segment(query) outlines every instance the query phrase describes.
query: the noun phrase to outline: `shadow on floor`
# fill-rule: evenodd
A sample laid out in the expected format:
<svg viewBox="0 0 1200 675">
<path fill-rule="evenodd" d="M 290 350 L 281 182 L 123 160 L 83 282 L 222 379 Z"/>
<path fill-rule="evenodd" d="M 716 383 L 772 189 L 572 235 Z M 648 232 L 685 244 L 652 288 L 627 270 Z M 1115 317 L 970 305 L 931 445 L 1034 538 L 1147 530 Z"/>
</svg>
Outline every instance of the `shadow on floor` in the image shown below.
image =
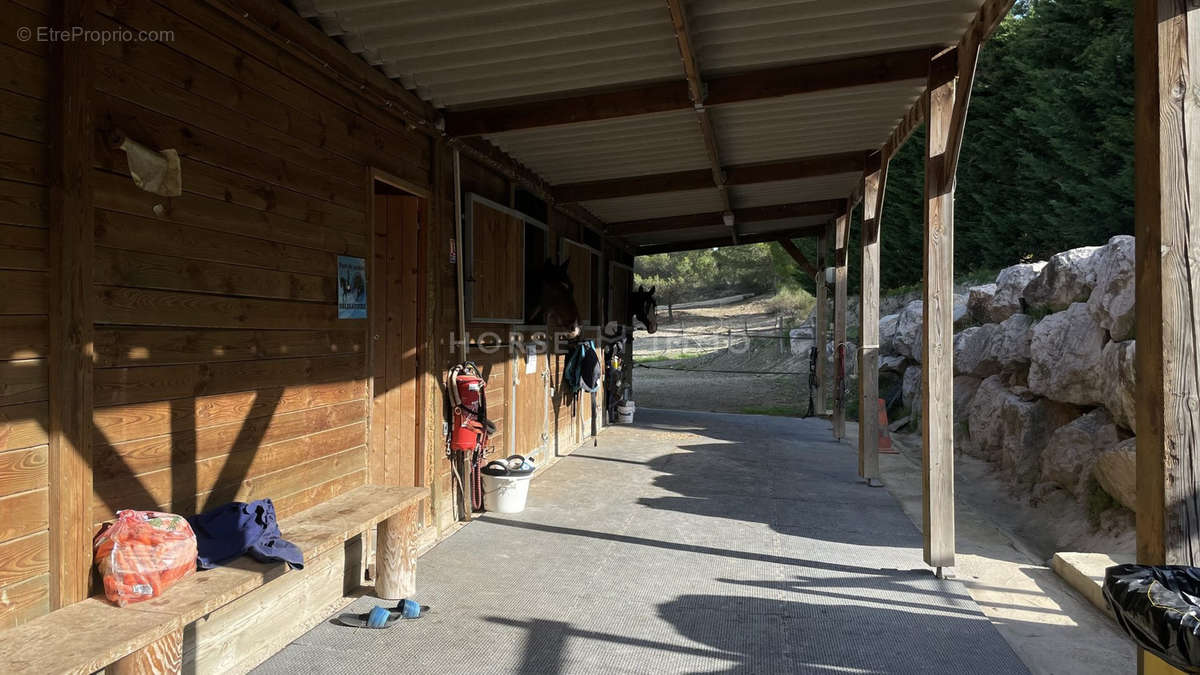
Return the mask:
<svg viewBox="0 0 1200 675">
<path fill-rule="evenodd" d="M 694 645 L 669 643 L 633 635 L 576 628 L 566 622 L 535 619 L 524 621 L 494 616 L 485 618 L 490 623 L 525 629 L 527 636 L 520 674 L 578 672 L 578 665 L 566 652 L 567 642 L 575 642 L 575 653 L 605 653 L 604 665 L 615 670 L 682 673 L 703 665 L 704 671 L 734 674 L 797 673 L 967 673 L 974 675 L 1015 675 L 1028 672 L 1004 641 L 995 639 L 990 623 L 976 611 L 959 614 L 933 604 L 916 609 L 753 598 L 735 595 L 693 594 L 657 605 L 658 616 Z M 913 636 L 913 624 L 923 624 L 930 629 L 923 640 L 897 639 Z"/>
</svg>

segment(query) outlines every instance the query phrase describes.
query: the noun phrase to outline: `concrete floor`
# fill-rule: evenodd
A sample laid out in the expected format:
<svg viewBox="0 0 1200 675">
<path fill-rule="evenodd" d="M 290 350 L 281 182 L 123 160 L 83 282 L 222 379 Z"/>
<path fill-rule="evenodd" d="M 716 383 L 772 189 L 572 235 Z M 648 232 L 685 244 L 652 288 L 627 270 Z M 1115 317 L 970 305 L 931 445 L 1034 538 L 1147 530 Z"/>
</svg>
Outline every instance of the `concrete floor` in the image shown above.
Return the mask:
<svg viewBox="0 0 1200 675">
<path fill-rule="evenodd" d="M 921 560 L 921 536 L 887 490 L 869 488 L 856 479 L 856 454 L 848 445 L 831 443 L 827 421 L 638 409 L 638 424 L 606 430 L 598 447 L 584 446 L 546 471 L 533 483 L 528 510 L 515 516 L 485 515 L 423 555 L 418 564 L 418 600 L 435 608 L 427 617 L 382 631 L 348 629 L 326 621 L 262 665 L 257 672 L 574 673 L 924 673 L 1017 674 L 1029 672 L 958 581 L 936 580 Z M 374 600 L 362 597 L 349 610 L 366 612 Z"/>
</svg>

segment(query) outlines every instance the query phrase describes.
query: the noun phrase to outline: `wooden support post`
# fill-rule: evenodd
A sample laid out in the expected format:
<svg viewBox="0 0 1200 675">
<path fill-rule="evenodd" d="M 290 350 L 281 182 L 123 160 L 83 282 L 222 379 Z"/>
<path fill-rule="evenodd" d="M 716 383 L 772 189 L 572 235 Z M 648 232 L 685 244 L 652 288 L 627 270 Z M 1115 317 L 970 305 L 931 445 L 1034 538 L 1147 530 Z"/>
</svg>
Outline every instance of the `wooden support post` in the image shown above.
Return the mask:
<svg viewBox="0 0 1200 675">
<path fill-rule="evenodd" d="M 378 525 L 378 548 L 376 565 L 377 575 L 375 586 L 375 595 L 382 599 L 401 599 L 409 597 L 416 592 L 416 535 L 420 503 L 414 503 Z"/>
<path fill-rule="evenodd" d="M 147 646 L 128 655 L 108 666 L 105 670 L 111 675 L 169 675 L 181 673 L 182 667 L 183 629 L 176 629 Z"/>
<path fill-rule="evenodd" d="M 923 525 L 925 562 L 940 571 L 953 567 L 955 555 L 953 425 L 953 213 L 954 174 L 947 172 L 947 145 L 955 135 L 951 129 L 956 106 L 963 102 L 957 82 L 957 48 L 951 48 L 932 59 L 927 92 L 927 133 L 925 171 L 925 202 L 922 419 L 923 443 Z"/>
<path fill-rule="evenodd" d="M 827 311 L 827 289 L 825 269 L 828 263 L 827 256 L 827 244 L 828 238 L 827 229 L 820 234 L 818 239 L 817 264 L 818 268 L 815 280 L 816 301 L 814 331 L 814 347 L 816 351 L 816 399 L 813 407 L 815 415 L 823 417 L 826 413 L 826 405 L 827 393 L 825 359 L 826 341 L 827 337 L 826 328 L 828 322 Z"/>
<path fill-rule="evenodd" d="M 832 424 L 834 437 L 839 440 L 845 437 L 846 368 L 847 318 L 847 270 L 849 225 L 851 204 L 847 203 L 844 213 L 835 220 L 835 244 L 834 255 L 835 277 L 834 330 L 834 406 Z"/>
<path fill-rule="evenodd" d="M 50 606 L 53 610 L 87 598 L 92 556 L 91 543 L 93 367 L 93 276 L 94 232 L 90 177 L 94 144 L 90 93 L 94 85 L 88 40 L 59 40 L 51 44 L 55 91 L 51 108 L 51 163 L 49 213 L 50 275 L 49 298 L 49 443 L 48 466 Z M 67 0 L 53 5 L 57 8 L 56 24 L 63 29 L 88 26 L 95 11 L 92 0 Z"/>
<path fill-rule="evenodd" d="M 1200 363 L 1197 359 L 1200 294 L 1195 252 L 1200 215 L 1193 210 L 1200 195 L 1200 112 L 1194 104 L 1200 94 L 1200 54 L 1196 36 L 1200 26 L 1200 8 L 1180 0 L 1137 0 L 1135 7 L 1135 172 L 1137 393 L 1136 522 L 1137 563 L 1152 565 L 1200 565 L 1200 416 Z M 1145 675 L 1181 672 L 1152 655 L 1138 649 L 1138 672 Z"/>
<path fill-rule="evenodd" d="M 880 227 L 889 158 L 879 153 L 870 157 L 863 181 L 864 212 L 861 239 L 861 257 L 859 380 L 859 475 L 865 479 L 868 485 L 881 485 L 878 453 L 879 435 L 879 404 L 878 377 L 879 357 Z"/>
</svg>

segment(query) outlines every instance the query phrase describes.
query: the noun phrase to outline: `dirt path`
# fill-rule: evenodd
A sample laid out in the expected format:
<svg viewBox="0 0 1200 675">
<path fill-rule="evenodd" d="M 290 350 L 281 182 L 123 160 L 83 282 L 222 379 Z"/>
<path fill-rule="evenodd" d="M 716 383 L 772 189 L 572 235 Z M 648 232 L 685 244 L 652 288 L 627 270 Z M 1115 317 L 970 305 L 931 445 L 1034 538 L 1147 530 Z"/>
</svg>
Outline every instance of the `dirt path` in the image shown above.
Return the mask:
<svg viewBox="0 0 1200 675">
<path fill-rule="evenodd" d="M 659 331 L 652 336 L 641 329 L 635 332 L 635 353 L 639 355 L 671 355 L 705 353 L 727 348 L 738 343 L 746 341 L 749 335 L 756 342 L 762 341 L 766 335 L 779 336 L 777 315 L 769 309 L 767 299 L 754 298 L 743 302 L 713 307 L 677 309 L 669 317 L 665 306 L 658 309 Z"/>
</svg>

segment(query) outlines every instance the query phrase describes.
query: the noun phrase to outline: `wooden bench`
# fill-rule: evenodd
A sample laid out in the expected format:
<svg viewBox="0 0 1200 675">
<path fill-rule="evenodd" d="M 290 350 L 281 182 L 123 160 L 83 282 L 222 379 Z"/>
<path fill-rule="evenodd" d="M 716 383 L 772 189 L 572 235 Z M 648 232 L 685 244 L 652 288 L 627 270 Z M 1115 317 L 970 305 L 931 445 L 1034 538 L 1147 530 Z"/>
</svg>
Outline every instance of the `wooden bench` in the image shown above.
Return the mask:
<svg viewBox="0 0 1200 675">
<path fill-rule="evenodd" d="M 30 673 L 91 673 L 106 667 L 110 673 L 179 673 L 181 668 L 184 627 L 288 574 L 285 564 L 261 564 L 243 556 L 229 565 L 191 575 L 157 598 L 121 608 L 98 596 L 64 607 L 17 627 L 0 632 L 0 662 L 5 672 Z M 378 524 L 375 596 L 397 600 L 415 592 L 415 533 L 420 503 L 429 495 L 426 488 L 364 486 L 279 522 L 283 536 L 303 550 L 306 563 L 343 545 L 348 540 Z"/>
</svg>

